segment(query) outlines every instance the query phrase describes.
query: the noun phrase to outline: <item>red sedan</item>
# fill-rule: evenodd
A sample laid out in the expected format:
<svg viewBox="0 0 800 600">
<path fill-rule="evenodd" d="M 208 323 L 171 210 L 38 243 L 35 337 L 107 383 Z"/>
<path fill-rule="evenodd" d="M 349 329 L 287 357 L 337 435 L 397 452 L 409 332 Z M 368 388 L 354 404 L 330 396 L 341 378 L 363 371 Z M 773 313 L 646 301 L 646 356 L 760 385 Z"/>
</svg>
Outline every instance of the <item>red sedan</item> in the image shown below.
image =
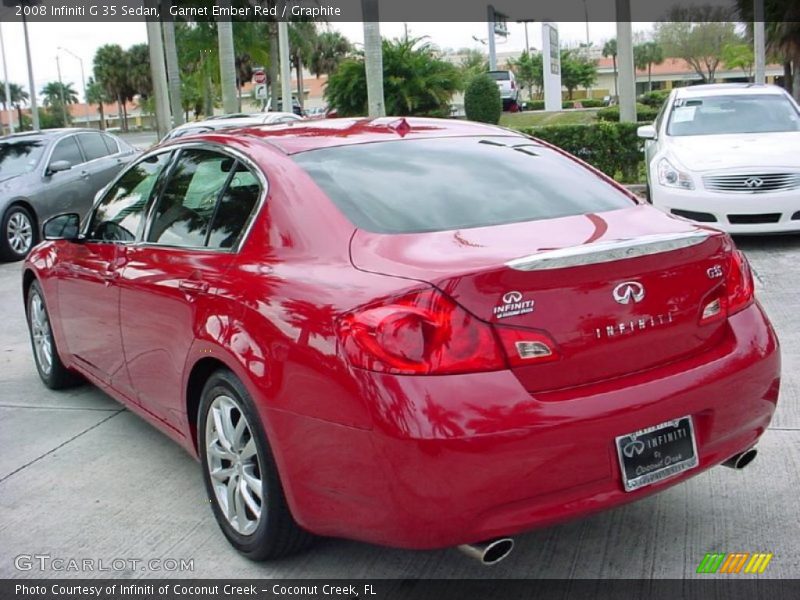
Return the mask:
<svg viewBox="0 0 800 600">
<path fill-rule="evenodd" d="M 218 132 L 186 138 L 152 149 L 113 181 L 81 224 L 76 214 L 54 217 L 24 266 L 23 288 L 36 366 L 47 387 L 62 388 L 80 376 L 106 391 L 199 457 L 213 512 L 230 543 L 253 560 L 278 557 L 305 547 L 315 534 L 417 549 L 463 545 L 488 563 L 500 559 L 512 546 L 507 536 L 642 498 L 722 463 L 744 467 L 774 413 L 779 390 L 780 360 L 776 335 L 755 296 L 748 263 L 726 234 L 663 213 L 639 201 L 604 175 L 554 147 L 508 130 L 465 122 L 391 118 L 319 121 Z"/>
</svg>

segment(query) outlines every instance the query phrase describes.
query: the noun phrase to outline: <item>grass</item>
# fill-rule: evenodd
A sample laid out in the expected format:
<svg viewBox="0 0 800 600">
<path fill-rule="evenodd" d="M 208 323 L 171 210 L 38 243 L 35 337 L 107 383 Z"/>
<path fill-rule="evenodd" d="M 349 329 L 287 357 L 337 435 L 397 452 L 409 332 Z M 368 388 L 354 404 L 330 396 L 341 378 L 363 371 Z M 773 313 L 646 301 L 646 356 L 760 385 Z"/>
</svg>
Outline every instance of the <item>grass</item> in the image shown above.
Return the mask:
<svg viewBox="0 0 800 600">
<path fill-rule="evenodd" d="M 533 127 L 551 125 L 559 125 L 590 124 L 596 122 L 596 115 L 599 109 L 586 109 L 582 110 L 571 110 L 556 112 L 534 111 L 515 113 L 503 113 L 499 125 L 514 128 Z"/>
</svg>

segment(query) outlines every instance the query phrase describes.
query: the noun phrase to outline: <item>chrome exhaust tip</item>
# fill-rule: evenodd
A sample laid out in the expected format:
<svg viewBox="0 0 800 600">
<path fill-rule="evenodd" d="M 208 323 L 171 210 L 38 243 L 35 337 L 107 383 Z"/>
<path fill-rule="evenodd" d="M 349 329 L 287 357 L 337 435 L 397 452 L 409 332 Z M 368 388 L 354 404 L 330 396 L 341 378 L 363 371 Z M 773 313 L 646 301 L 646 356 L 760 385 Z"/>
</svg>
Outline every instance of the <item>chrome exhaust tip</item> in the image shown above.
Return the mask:
<svg viewBox="0 0 800 600">
<path fill-rule="evenodd" d="M 514 548 L 514 540 L 510 538 L 498 538 L 474 544 L 462 544 L 456 548 L 468 556 L 477 560 L 486 566 L 497 564 L 508 556 Z"/>
<path fill-rule="evenodd" d="M 723 466 L 739 470 L 743 469 L 751 463 L 757 456 L 757 448 L 752 448 L 739 454 L 735 455 L 723 463 Z"/>
</svg>

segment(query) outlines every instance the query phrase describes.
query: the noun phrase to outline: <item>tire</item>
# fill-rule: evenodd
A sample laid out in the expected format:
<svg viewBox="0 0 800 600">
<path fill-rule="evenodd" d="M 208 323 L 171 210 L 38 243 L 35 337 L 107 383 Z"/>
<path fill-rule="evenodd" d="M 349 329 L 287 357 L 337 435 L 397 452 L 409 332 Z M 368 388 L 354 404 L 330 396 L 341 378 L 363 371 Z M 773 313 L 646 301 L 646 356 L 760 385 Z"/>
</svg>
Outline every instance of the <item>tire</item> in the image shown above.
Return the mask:
<svg viewBox="0 0 800 600">
<path fill-rule="evenodd" d="M 9 208 L 3 216 L 0 228 L 2 235 L 0 239 L 0 259 L 7 261 L 18 261 L 25 258 L 38 240 L 38 235 L 34 219 L 29 210 L 22 206 L 16 205 Z"/>
<path fill-rule="evenodd" d="M 29 288 L 26 300 L 26 314 L 35 364 L 41 380 L 48 388 L 56 390 L 73 386 L 81 382 L 80 376 L 66 368 L 60 358 L 50 323 L 49 315 L 39 283 L 34 281 Z"/>
<path fill-rule="evenodd" d="M 279 475 L 263 428 L 250 396 L 240 381 L 228 369 L 221 369 L 212 374 L 203 388 L 198 418 L 198 444 L 204 480 L 209 500 L 217 522 L 230 543 L 243 555 L 255 561 L 281 558 L 301 551 L 312 544 L 314 537 L 299 526 L 292 516 L 286 501 Z M 242 417 L 246 423 L 241 426 Z M 212 471 L 218 474 L 212 477 Z"/>
</svg>

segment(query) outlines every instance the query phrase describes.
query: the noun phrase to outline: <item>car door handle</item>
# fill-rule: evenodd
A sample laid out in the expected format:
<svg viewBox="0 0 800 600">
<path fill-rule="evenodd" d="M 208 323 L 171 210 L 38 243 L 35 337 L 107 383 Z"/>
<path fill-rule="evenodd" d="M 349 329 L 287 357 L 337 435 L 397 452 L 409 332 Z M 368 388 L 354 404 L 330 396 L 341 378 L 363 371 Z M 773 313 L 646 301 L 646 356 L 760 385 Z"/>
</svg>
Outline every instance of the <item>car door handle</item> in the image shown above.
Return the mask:
<svg viewBox="0 0 800 600">
<path fill-rule="evenodd" d="M 86 177 L 87 179 L 90 175 L 90 173 L 89 172 L 84 170 L 80 172 L 80 176 L 85 179 Z"/>
<path fill-rule="evenodd" d="M 187 293 L 198 293 L 207 292 L 209 288 L 208 282 L 190 279 L 188 280 L 180 280 L 178 284 L 179 289 Z"/>
</svg>

